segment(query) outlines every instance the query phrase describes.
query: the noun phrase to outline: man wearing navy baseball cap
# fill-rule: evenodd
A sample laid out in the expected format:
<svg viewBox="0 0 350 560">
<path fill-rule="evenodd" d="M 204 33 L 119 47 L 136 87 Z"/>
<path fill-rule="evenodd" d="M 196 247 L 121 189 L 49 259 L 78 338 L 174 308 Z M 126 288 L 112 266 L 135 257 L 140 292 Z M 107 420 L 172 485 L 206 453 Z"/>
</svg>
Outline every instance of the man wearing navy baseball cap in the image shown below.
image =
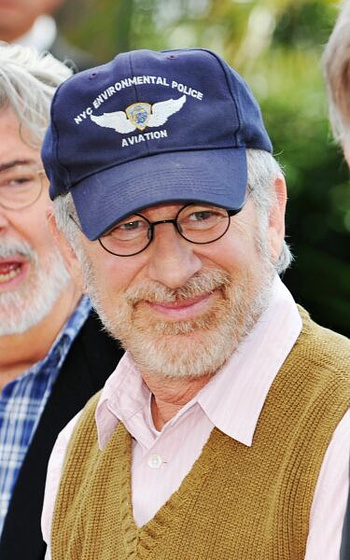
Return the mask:
<svg viewBox="0 0 350 560">
<path fill-rule="evenodd" d="M 51 560 L 134 559 L 337 560 L 348 485 L 349 412 L 350 392 L 350 341 L 315 324 L 304 309 L 298 307 L 278 276 L 290 264 L 291 256 L 284 239 L 286 189 L 283 175 L 274 157 L 257 102 L 243 79 L 215 54 L 202 48 L 157 52 L 142 50 L 121 54 L 109 63 L 74 76 L 60 86 L 54 98 L 42 155 L 55 209 L 49 221 L 71 272 L 90 297 L 107 330 L 124 344 L 126 353 L 103 389 L 60 434 L 50 459 L 42 524 Z"/>
<path fill-rule="evenodd" d="M 350 169 L 350 106 L 349 102 L 350 88 L 350 75 L 349 71 L 350 63 L 350 51 L 349 47 L 350 27 L 350 0 L 344 0 L 339 7 L 339 12 L 333 29 L 325 46 L 322 58 L 324 77 L 328 100 L 329 117 L 332 130 L 335 141 L 341 146 L 346 162 Z M 348 560 L 350 557 L 350 491 L 348 497 L 347 511 L 343 528 L 343 536 L 340 556 L 340 560 Z M 349 478 L 350 476 L 350 453 L 349 455 Z"/>
</svg>

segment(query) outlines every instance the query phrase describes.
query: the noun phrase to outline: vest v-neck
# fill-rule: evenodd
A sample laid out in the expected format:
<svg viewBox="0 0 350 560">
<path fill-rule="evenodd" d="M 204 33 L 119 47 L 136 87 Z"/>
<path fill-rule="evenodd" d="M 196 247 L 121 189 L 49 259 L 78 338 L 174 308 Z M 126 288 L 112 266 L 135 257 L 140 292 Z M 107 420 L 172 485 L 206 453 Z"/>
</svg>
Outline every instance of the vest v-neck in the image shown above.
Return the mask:
<svg viewBox="0 0 350 560">
<path fill-rule="evenodd" d="M 141 527 L 136 526 L 133 515 L 131 493 L 131 436 L 121 423 L 113 436 L 126 451 L 122 456 L 120 463 L 121 487 L 120 499 L 121 515 L 121 523 L 124 536 L 124 545 L 127 559 L 134 557 L 137 547 L 141 545 L 149 551 L 162 537 L 166 536 L 166 532 L 181 514 L 182 506 L 194 496 L 201 492 L 205 486 L 207 478 L 215 467 L 217 454 L 220 448 L 217 444 L 221 438 L 229 439 L 218 430 L 214 428 L 209 439 L 205 445 L 201 455 L 182 482 L 179 488 L 159 510 L 151 520 Z"/>
</svg>

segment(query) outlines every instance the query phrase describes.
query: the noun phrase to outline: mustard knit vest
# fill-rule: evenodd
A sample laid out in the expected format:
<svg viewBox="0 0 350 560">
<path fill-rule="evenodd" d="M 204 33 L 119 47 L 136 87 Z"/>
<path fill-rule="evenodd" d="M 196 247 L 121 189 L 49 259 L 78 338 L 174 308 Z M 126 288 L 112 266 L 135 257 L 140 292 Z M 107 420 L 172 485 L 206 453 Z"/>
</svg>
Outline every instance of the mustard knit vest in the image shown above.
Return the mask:
<svg viewBox="0 0 350 560">
<path fill-rule="evenodd" d="M 94 416 L 98 394 L 88 403 L 70 443 L 55 509 L 52 533 L 52 560 L 115 560 L 136 559 L 171 560 L 304 560 L 311 505 L 322 460 L 334 430 L 350 404 L 350 344 L 348 340 L 316 325 L 302 312 L 304 325 L 302 333 L 273 383 L 259 419 L 252 447 L 248 447 L 214 429 L 200 456 L 178 490 L 146 525 L 138 529 L 133 521 L 130 478 L 131 438 L 121 423 L 104 450 L 99 451 Z"/>
</svg>

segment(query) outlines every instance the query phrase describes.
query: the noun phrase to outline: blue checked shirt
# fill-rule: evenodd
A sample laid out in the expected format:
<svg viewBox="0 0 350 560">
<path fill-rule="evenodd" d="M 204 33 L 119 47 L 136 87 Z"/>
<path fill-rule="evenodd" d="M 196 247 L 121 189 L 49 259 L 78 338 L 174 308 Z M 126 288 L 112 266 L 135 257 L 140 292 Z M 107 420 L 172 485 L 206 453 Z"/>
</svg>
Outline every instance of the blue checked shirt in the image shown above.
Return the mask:
<svg viewBox="0 0 350 560">
<path fill-rule="evenodd" d="M 2 530 L 14 487 L 24 459 L 37 426 L 63 362 L 75 338 L 88 316 L 91 306 L 89 298 L 84 296 L 81 300 L 56 339 L 47 355 L 42 361 L 38 362 L 20 376 L 5 386 L 0 396 L 0 535 Z"/>
</svg>

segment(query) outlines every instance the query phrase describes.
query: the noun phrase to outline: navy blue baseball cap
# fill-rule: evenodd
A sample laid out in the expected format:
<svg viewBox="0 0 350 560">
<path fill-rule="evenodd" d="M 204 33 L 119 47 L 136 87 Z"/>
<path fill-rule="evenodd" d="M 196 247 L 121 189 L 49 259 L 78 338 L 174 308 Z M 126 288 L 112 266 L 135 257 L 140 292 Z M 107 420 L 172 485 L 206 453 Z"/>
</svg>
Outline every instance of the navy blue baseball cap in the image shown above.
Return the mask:
<svg viewBox="0 0 350 560">
<path fill-rule="evenodd" d="M 108 63 L 74 75 L 62 84 L 55 93 L 51 109 L 51 122 L 43 143 L 42 158 L 49 181 L 51 198 L 71 192 L 83 232 L 91 241 L 99 238 L 125 217 L 152 205 L 173 202 L 203 202 L 239 211 L 244 203 L 247 184 L 246 148 L 253 148 L 272 152 L 272 146 L 264 125 L 259 107 L 245 81 L 217 55 L 205 49 L 179 49 L 163 51 L 137 50 L 120 54 Z"/>
</svg>

